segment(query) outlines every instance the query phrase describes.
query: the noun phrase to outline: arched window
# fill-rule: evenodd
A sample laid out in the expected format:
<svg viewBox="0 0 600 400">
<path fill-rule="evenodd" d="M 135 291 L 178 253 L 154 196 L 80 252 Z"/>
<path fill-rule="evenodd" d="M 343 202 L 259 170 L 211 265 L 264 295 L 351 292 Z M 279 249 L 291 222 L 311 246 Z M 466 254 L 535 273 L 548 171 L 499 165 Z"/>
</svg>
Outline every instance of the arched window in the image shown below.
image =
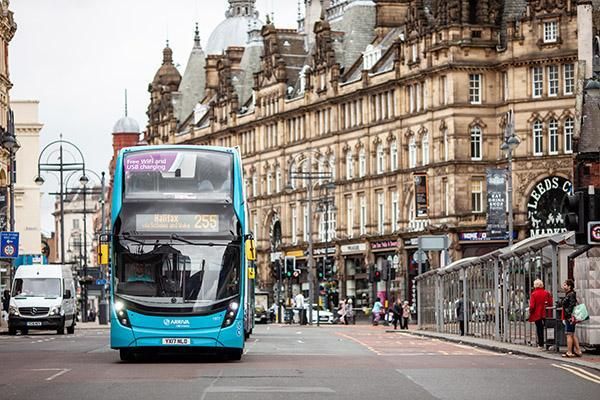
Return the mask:
<svg viewBox="0 0 600 400">
<path fill-rule="evenodd" d="M 394 171 L 397 170 L 398 166 L 398 151 L 397 140 L 395 139 L 391 142 L 390 147 L 391 168 L 393 172 Z"/>
<path fill-rule="evenodd" d="M 558 154 L 558 121 L 554 119 L 551 119 L 548 124 L 549 146 L 549 154 Z"/>
<path fill-rule="evenodd" d="M 445 129 L 443 131 L 443 153 L 444 161 L 448 161 L 449 159 L 449 144 L 448 131 L 449 130 Z"/>
<path fill-rule="evenodd" d="M 423 135 L 422 142 L 422 165 L 426 165 L 429 164 L 429 137 L 427 133 Z"/>
<path fill-rule="evenodd" d="M 470 137 L 471 135 L 471 160 L 482 160 L 482 133 L 481 129 L 477 124 L 471 128 Z"/>
<path fill-rule="evenodd" d="M 352 152 L 348 151 L 346 155 L 346 179 L 353 179 L 354 172 L 353 157 Z"/>
<path fill-rule="evenodd" d="M 573 149 L 572 148 L 572 143 L 574 127 L 574 121 L 572 117 L 569 117 L 565 120 L 564 125 L 564 149 L 565 153 L 572 153 Z"/>
<path fill-rule="evenodd" d="M 272 194 L 272 182 L 273 176 L 271 171 L 268 171 L 267 176 L 267 180 L 266 184 L 267 188 L 266 189 L 267 193 L 265 194 L 270 195 Z"/>
<path fill-rule="evenodd" d="M 413 168 L 416 167 L 417 151 L 417 147 L 415 139 L 413 135 L 410 139 L 409 144 L 409 150 L 408 148 L 409 154 L 409 168 Z"/>
<path fill-rule="evenodd" d="M 385 155 L 384 151 L 383 144 L 379 143 L 376 150 L 376 154 L 377 160 L 376 158 L 377 166 L 377 174 L 381 174 L 385 172 Z"/>
<path fill-rule="evenodd" d="M 327 167 L 329 170 L 331 174 L 331 181 L 335 181 L 336 179 L 336 168 L 335 157 L 332 153 L 329 157 L 329 164 Z"/>
<path fill-rule="evenodd" d="M 366 176 L 366 163 L 367 165 L 366 158 L 366 152 L 364 148 L 361 148 L 359 152 L 359 177 L 363 177 Z"/>
<path fill-rule="evenodd" d="M 275 177 L 275 192 L 277 193 L 281 192 L 281 180 L 282 176 L 281 173 L 281 169 L 278 165 L 276 168 Z"/>
<path fill-rule="evenodd" d="M 533 155 L 542 155 L 543 151 L 543 128 L 541 120 L 536 120 L 533 124 Z"/>
</svg>

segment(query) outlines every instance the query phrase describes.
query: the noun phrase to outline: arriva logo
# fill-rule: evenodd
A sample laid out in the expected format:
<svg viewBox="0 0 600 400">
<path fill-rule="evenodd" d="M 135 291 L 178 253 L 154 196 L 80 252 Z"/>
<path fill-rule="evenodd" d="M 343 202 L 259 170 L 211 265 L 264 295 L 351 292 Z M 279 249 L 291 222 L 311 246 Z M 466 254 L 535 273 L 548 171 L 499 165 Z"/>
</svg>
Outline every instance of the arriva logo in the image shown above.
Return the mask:
<svg viewBox="0 0 600 400">
<path fill-rule="evenodd" d="M 163 320 L 163 324 L 168 327 L 168 326 L 185 327 L 189 327 L 190 323 L 189 320 L 185 319 L 169 319 L 167 318 Z"/>
</svg>

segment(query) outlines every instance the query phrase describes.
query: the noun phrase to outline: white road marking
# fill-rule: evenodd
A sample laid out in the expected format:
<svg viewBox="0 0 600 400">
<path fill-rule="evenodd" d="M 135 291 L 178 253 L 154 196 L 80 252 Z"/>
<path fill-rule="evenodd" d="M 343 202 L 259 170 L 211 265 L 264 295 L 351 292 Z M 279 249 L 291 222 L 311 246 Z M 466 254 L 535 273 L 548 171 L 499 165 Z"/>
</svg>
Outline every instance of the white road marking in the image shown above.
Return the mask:
<svg viewBox="0 0 600 400">
<path fill-rule="evenodd" d="M 302 344 L 305 343 L 301 340 L 297 340 L 298 343 Z"/>
<path fill-rule="evenodd" d="M 51 381 L 56 378 L 72 370 L 70 369 L 56 368 L 47 368 L 43 369 L 30 369 L 30 371 L 60 371 L 45 379 L 47 381 Z"/>
<path fill-rule="evenodd" d="M 259 386 L 256 387 L 252 386 L 240 386 L 236 387 L 228 386 L 212 386 L 206 389 L 206 392 L 215 393 L 330 393 L 335 393 L 334 389 L 323 387 L 281 387 Z"/>
<path fill-rule="evenodd" d="M 567 371 L 575 375 L 592 382 L 598 384 L 600 384 L 600 377 L 597 376 L 579 368 L 571 366 L 571 365 L 564 364 L 560 365 L 554 364 L 550 364 L 553 366 Z"/>
<path fill-rule="evenodd" d="M 209 391 L 217 381 L 221 378 L 223 374 L 223 370 L 220 370 L 218 375 L 210 384 L 203 392 L 201 397 L 200 400 L 205 400 L 206 397 L 209 392 Z"/>
</svg>

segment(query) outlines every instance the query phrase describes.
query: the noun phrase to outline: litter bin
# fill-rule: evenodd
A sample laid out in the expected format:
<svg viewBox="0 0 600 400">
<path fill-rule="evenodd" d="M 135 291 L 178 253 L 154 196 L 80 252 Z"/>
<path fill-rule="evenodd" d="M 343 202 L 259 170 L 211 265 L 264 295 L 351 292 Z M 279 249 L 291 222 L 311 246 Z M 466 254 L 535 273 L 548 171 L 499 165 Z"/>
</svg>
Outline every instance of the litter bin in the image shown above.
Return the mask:
<svg viewBox="0 0 600 400">
<path fill-rule="evenodd" d="M 101 300 L 99 303 L 99 314 L 98 316 L 100 325 L 107 325 L 108 323 L 108 301 L 106 300 Z"/>
<path fill-rule="evenodd" d="M 546 344 L 549 346 L 554 346 L 558 343 L 558 346 L 566 346 L 566 337 L 564 331 L 564 326 L 562 320 L 550 318 L 545 320 L 546 340 Z"/>
</svg>

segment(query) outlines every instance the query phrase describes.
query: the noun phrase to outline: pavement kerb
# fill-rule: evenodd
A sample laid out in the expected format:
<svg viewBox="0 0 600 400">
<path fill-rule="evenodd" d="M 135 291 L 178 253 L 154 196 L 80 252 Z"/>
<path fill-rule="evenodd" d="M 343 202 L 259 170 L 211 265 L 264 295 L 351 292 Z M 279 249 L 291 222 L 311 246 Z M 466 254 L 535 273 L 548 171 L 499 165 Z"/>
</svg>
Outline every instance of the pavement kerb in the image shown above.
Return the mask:
<svg viewBox="0 0 600 400">
<path fill-rule="evenodd" d="M 487 342 L 469 340 L 469 337 L 444 335 L 425 331 L 413 330 L 396 331 L 390 330 L 385 332 L 407 333 L 415 336 L 439 339 L 449 342 L 457 343 L 485 349 L 501 353 L 508 353 L 552 360 L 563 363 L 567 363 L 600 371 L 600 363 L 588 362 L 581 359 L 564 358 L 558 353 L 554 353 L 524 349 L 518 345 L 507 346 L 499 342 L 485 341 Z"/>
</svg>

